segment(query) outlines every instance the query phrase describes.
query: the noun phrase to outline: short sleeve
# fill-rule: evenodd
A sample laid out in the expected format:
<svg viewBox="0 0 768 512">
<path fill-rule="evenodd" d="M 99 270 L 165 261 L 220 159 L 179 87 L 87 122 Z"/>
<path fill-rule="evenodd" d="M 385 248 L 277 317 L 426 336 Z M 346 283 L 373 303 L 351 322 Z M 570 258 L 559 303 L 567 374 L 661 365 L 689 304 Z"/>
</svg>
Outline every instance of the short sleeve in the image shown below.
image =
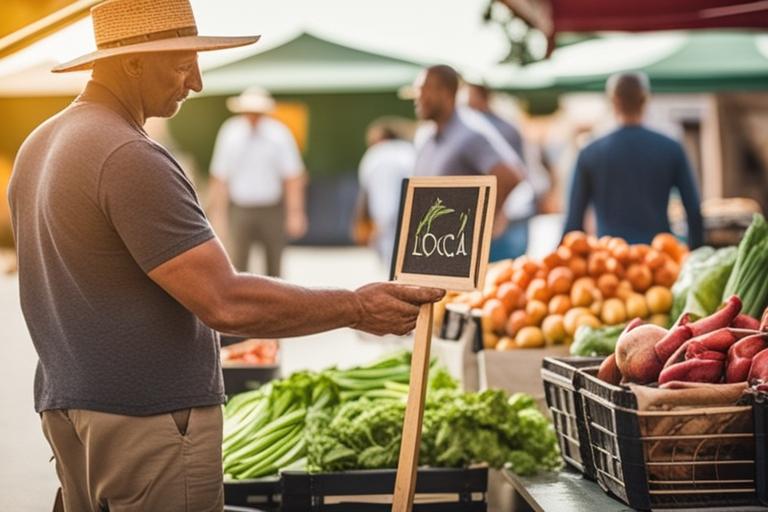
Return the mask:
<svg viewBox="0 0 768 512">
<path fill-rule="evenodd" d="M 482 174 L 488 174 L 493 167 L 503 162 L 503 158 L 500 154 L 486 138 L 477 132 L 467 139 L 467 149 L 465 153 L 465 157 L 468 161 L 467 163 L 472 170 Z"/>
<path fill-rule="evenodd" d="M 112 153 L 103 166 L 99 186 L 99 200 L 101 209 L 139 266 L 147 273 L 159 265 L 215 236 L 201 207 L 192 184 L 175 161 L 167 154 L 147 141 L 134 141 L 120 147 Z"/>
</svg>

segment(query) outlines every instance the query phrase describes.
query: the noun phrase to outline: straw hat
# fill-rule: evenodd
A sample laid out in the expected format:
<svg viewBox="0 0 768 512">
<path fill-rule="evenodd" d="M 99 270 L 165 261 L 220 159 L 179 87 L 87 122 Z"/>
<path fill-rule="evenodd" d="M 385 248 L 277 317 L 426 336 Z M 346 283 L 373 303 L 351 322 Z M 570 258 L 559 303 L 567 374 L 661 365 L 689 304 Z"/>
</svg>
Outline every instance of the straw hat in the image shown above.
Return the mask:
<svg viewBox="0 0 768 512">
<path fill-rule="evenodd" d="M 52 72 L 64 72 L 90 69 L 94 61 L 118 55 L 149 52 L 176 51 L 208 51 L 242 46 L 256 42 L 260 36 L 225 37 L 207 36 L 198 36 L 194 16 L 188 0 L 108 0 L 93 7 L 91 13 L 97 49 L 98 50 L 54 67 Z"/>
<path fill-rule="evenodd" d="M 275 102 L 267 90 L 257 86 L 253 86 L 248 88 L 238 96 L 228 98 L 226 101 L 227 108 L 232 112 L 237 114 L 252 113 L 267 113 L 272 111 L 275 107 Z"/>
</svg>

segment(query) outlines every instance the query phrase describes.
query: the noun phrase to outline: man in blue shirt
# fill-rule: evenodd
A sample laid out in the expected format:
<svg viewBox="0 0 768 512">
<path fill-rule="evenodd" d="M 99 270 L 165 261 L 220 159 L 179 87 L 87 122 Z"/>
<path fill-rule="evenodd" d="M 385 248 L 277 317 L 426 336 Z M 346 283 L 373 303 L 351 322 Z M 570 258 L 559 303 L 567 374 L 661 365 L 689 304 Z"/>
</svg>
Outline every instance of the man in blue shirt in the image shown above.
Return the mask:
<svg viewBox="0 0 768 512">
<path fill-rule="evenodd" d="M 688 243 L 691 248 L 699 247 L 704 240 L 699 195 L 688 161 L 680 144 L 665 136 L 642 126 L 644 108 L 650 94 L 650 89 L 647 76 L 641 73 L 621 73 L 609 78 L 606 89 L 620 125 L 615 131 L 591 143 L 580 152 L 574 171 L 570 190 L 565 232 L 583 229 L 584 213 L 591 202 L 596 214 L 598 236 L 608 235 L 621 237 L 632 243 L 649 243 L 657 233 L 671 231 L 667 214 L 670 191 L 677 188 L 685 209 L 688 226 Z"/>
</svg>

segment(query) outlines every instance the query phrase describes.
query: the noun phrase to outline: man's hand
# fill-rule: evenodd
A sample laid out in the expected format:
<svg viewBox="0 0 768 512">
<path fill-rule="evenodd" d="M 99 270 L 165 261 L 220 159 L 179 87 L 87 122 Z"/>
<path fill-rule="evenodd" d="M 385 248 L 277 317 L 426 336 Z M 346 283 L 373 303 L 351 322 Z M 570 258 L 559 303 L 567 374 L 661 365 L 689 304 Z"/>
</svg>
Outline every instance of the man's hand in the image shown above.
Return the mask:
<svg viewBox="0 0 768 512">
<path fill-rule="evenodd" d="M 440 289 L 402 285 L 393 283 L 373 283 L 357 289 L 355 293 L 357 297 L 361 310 L 359 321 L 352 326 L 356 329 L 377 335 L 392 334 L 402 335 L 406 334 L 414 329 L 420 306 L 426 303 L 436 302 L 443 297 L 445 291 Z"/>
</svg>

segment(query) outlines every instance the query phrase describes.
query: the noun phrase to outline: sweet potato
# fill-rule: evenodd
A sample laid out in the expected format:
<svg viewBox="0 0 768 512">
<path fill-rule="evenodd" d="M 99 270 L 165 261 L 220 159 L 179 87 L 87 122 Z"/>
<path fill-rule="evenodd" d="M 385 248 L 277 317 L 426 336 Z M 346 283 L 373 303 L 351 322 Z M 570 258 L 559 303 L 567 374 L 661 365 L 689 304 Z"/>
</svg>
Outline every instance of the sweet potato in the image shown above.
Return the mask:
<svg viewBox="0 0 768 512">
<path fill-rule="evenodd" d="M 758 330 L 760 326 L 760 322 L 756 319 L 748 315 L 742 313 L 737 315 L 731 323 L 732 327 L 745 329 Z"/>
<path fill-rule="evenodd" d="M 695 322 L 688 324 L 694 336 L 729 326 L 739 313 L 742 307 L 742 302 L 738 296 L 734 295 L 725 301 L 725 306 L 711 315 L 703 318 Z"/>
<path fill-rule="evenodd" d="M 753 359 L 756 355 L 768 347 L 768 333 L 761 333 L 745 337 L 732 345 L 728 351 L 726 371 L 726 382 L 741 382 L 747 380 Z"/>
<path fill-rule="evenodd" d="M 656 343 L 655 350 L 657 356 L 662 363 L 666 363 L 675 352 L 689 339 L 693 336 L 692 330 L 690 329 L 689 324 L 683 324 L 671 329 Z"/>
<path fill-rule="evenodd" d="M 768 383 L 768 349 L 764 349 L 753 357 L 748 376 L 748 381 L 753 384 Z"/>
<path fill-rule="evenodd" d="M 723 372 L 724 362 L 710 359 L 691 359 L 673 365 L 663 369 L 658 378 L 659 384 L 663 384 L 673 381 L 700 382 L 716 383 L 721 380 Z"/>
<path fill-rule="evenodd" d="M 615 353 L 617 365 L 625 381 L 641 384 L 655 382 L 663 366 L 663 362 L 658 357 L 654 348 L 656 344 L 666 333 L 666 329 L 650 324 L 645 324 L 636 327 L 622 334 L 617 342 Z"/>
</svg>

